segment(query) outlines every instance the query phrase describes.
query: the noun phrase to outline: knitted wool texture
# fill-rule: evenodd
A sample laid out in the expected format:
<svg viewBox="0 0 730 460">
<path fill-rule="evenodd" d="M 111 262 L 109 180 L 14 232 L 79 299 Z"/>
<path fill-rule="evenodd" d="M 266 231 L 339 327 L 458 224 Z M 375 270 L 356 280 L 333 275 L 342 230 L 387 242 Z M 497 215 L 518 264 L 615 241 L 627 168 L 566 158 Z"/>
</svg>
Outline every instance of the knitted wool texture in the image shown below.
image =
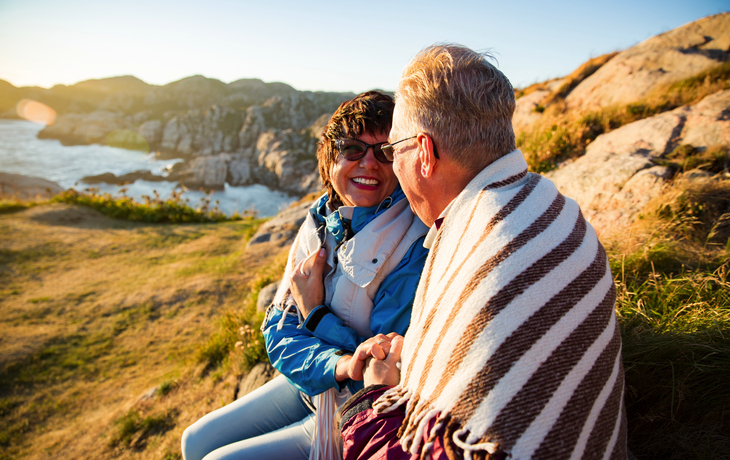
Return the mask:
<svg viewBox="0 0 730 460">
<path fill-rule="evenodd" d="M 484 169 L 452 203 L 430 252 L 416 295 L 411 325 L 405 337 L 400 384 L 383 395 L 374 405 L 377 412 L 386 412 L 406 403 L 406 418 L 399 434 L 403 449 L 426 458 L 435 437 L 442 434 L 449 458 L 559 458 L 626 458 L 626 420 L 623 402 L 624 381 L 620 334 L 614 311 L 615 288 L 605 252 L 591 226 L 585 221 L 577 204 L 559 193 L 550 180 L 529 172 L 520 151 L 514 151 Z M 433 417 L 439 417 L 426 442 L 422 443 L 425 428 Z"/>
</svg>

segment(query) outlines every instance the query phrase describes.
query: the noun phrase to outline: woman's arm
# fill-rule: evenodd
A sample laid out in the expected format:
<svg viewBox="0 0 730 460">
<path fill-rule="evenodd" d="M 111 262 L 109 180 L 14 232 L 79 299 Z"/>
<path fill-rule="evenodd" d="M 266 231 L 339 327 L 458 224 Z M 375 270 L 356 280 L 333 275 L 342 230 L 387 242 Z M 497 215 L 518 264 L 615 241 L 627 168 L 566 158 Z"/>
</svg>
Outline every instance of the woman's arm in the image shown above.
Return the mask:
<svg viewBox="0 0 730 460">
<path fill-rule="evenodd" d="M 272 365 L 289 379 L 300 390 L 310 395 L 318 394 L 331 387 L 344 386 L 349 374 L 356 366 L 348 366 L 351 353 L 367 338 L 358 336 L 355 330 L 348 327 L 323 304 L 310 311 L 302 327 L 296 315 L 286 315 L 279 331 L 277 325 L 284 314 L 274 308 L 271 317 L 267 317 L 264 333 L 268 353 Z M 412 304 L 428 250 L 423 247 L 423 238 L 419 238 L 411 246 L 397 267 L 385 278 L 376 295 L 371 318 L 371 329 L 374 334 L 394 332 L 403 335 L 409 324 Z"/>
<path fill-rule="evenodd" d="M 318 394 L 330 388 L 339 386 L 335 373 L 338 361 L 344 357 L 341 351 L 338 347 L 326 343 L 315 337 L 307 330 L 299 327 L 299 321 L 296 315 L 286 314 L 273 307 L 271 312 L 267 317 L 263 333 L 269 358 L 272 365 L 289 379 L 296 388 L 311 396 Z M 277 327 L 282 319 L 283 314 L 282 328 Z"/>
<path fill-rule="evenodd" d="M 415 294 L 428 251 L 423 245 L 424 236 L 415 240 L 398 265 L 383 281 L 379 288 L 374 301 L 370 326 L 373 334 L 396 332 L 400 335 L 404 335 L 410 323 L 411 311 Z M 327 305 L 319 305 L 311 311 L 304 322 L 304 327 L 314 336 L 329 344 L 349 352 L 354 351 L 366 338 L 357 335 L 355 330 L 346 326 L 341 319 L 332 313 Z"/>
</svg>

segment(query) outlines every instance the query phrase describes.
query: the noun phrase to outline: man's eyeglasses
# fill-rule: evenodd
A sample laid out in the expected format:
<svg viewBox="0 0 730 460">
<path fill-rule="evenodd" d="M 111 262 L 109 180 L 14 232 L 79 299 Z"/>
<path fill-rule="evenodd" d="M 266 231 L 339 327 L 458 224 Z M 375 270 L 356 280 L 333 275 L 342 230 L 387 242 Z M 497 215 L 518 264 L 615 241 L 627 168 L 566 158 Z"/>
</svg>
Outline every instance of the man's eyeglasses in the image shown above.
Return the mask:
<svg viewBox="0 0 730 460">
<path fill-rule="evenodd" d="M 397 144 L 418 137 L 415 135 L 389 144 L 386 144 L 381 147 L 382 151 L 387 159 L 392 162 L 394 158 L 394 148 L 393 146 Z M 433 145 L 434 155 L 437 160 L 439 157 L 436 146 L 435 141 L 431 138 Z"/>
<path fill-rule="evenodd" d="M 392 155 L 390 159 L 383 151 L 382 148 L 386 143 L 368 144 L 356 139 L 337 139 L 336 142 L 339 152 L 347 161 L 358 161 L 366 155 L 368 149 L 372 147 L 375 159 L 381 163 L 389 164 L 392 163 Z"/>
</svg>

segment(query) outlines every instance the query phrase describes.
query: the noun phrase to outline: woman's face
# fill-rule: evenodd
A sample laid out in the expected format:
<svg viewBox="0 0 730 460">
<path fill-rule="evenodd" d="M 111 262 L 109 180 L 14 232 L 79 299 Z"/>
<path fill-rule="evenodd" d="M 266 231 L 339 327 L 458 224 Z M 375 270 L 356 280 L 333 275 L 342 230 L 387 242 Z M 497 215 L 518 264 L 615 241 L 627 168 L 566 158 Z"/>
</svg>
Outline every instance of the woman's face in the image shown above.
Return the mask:
<svg viewBox="0 0 730 460">
<path fill-rule="evenodd" d="M 395 190 L 398 183 L 392 168 L 392 163 L 380 163 L 374 156 L 372 148 L 368 148 L 367 152 L 360 160 L 354 161 L 346 160 L 343 156 L 338 154 L 337 161 L 334 165 L 331 172 L 331 179 L 334 189 L 341 198 L 344 205 L 368 207 L 377 205 Z M 368 144 L 387 143 L 388 133 L 375 135 L 368 133 L 364 133 L 357 139 Z"/>
</svg>

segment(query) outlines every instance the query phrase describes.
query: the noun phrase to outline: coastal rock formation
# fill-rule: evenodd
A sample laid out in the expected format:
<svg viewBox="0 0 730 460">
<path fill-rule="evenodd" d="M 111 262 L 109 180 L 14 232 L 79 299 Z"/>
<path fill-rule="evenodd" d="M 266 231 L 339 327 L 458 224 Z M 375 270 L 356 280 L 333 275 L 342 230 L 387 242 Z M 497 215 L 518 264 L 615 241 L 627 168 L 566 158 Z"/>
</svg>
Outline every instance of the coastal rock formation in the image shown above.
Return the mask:
<svg viewBox="0 0 730 460">
<path fill-rule="evenodd" d="M 224 152 L 232 152 L 238 148 L 238 131 L 242 125 L 241 114 L 232 109 L 215 105 L 204 111 L 193 110 L 174 117 L 165 125 L 162 135 L 160 146 L 160 150 L 164 153 L 186 157 L 205 156 L 214 155 Z"/>
<path fill-rule="evenodd" d="M 85 176 L 79 181 L 81 182 L 92 185 L 101 183 L 123 185 L 134 183 L 137 180 L 142 180 L 154 182 L 164 181 L 168 180 L 166 177 L 153 174 L 151 171 L 143 170 L 138 170 L 136 171 L 118 176 L 112 173 L 104 173 L 99 175 Z"/>
<path fill-rule="evenodd" d="M 88 113 L 74 113 L 59 115 L 54 125 L 48 126 L 39 132 L 38 138 L 59 139 L 64 145 L 91 144 L 107 144 L 106 139 L 109 134 L 115 131 L 125 129 L 132 129 L 133 125 L 123 114 L 102 110 L 98 110 Z"/>
<path fill-rule="evenodd" d="M 659 193 L 675 172 L 669 168 L 656 162 L 680 145 L 690 145 L 696 149 L 703 150 L 715 146 L 730 144 L 730 89 L 707 96 L 694 106 L 686 106 L 626 125 L 599 137 L 587 147 L 585 155 L 545 175 L 554 181 L 563 194 L 575 199 L 580 205 L 585 216 L 599 231 L 606 230 L 631 222 L 650 200 Z"/>
<path fill-rule="evenodd" d="M 37 100 L 52 107 L 58 114 L 55 124 L 48 126 L 39 133 L 40 138 L 57 139 L 67 145 L 98 144 L 155 152 L 164 158 L 181 158 L 185 161 L 168 179 L 179 180 L 187 186 L 221 188 L 223 184 L 244 185 L 259 183 L 300 196 L 319 188 L 315 155 L 317 139 L 325 122 L 341 102 L 354 96 L 350 93 L 301 92 L 283 83 L 266 83 L 257 79 L 242 79 L 228 84 L 198 75 L 162 86 L 149 85 L 135 77 L 127 76 L 81 82 L 72 86 L 58 85 L 48 90 L 40 88 L 17 88 L 6 82 L 0 82 L 0 108 L 3 116 L 15 118 L 14 105 L 22 98 Z"/>
<path fill-rule="evenodd" d="M 565 99 L 570 109 L 579 108 L 583 109 L 635 102 L 647 96 L 655 89 L 696 75 L 703 71 L 719 66 L 730 58 L 730 13 L 723 13 L 707 17 L 651 38 L 620 53 L 573 89 Z"/>
<path fill-rule="evenodd" d="M 43 198 L 49 198 L 64 190 L 58 183 L 37 177 L 1 172 L 0 173 L 0 196 L 24 199 Z"/>
</svg>

